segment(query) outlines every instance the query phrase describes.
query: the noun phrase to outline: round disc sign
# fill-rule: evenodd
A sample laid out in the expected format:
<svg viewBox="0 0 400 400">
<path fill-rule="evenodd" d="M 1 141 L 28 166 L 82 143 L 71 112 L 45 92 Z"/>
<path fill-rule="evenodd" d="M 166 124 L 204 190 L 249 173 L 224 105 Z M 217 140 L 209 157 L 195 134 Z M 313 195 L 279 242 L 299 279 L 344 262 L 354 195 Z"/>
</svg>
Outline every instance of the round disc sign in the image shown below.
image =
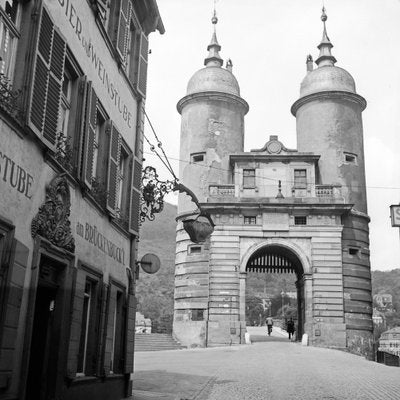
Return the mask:
<svg viewBox="0 0 400 400">
<path fill-rule="evenodd" d="M 146 253 L 142 258 L 140 262 L 143 271 L 149 274 L 153 274 L 157 272 L 160 268 L 161 263 L 159 257 L 154 254 L 150 253 Z"/>
</svg>

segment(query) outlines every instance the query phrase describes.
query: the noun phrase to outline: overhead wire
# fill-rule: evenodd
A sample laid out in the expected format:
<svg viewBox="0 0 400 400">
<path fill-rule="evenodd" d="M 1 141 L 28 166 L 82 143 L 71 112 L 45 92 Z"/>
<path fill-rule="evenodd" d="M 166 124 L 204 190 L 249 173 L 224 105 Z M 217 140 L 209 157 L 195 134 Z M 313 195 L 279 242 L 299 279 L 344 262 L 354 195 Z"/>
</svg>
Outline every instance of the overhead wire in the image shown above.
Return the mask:
<svg viewBox="0 0 400 400">
<path fill-rule="evenodd" d="M 238 171 L 234 171 L 212 165 L 206 165 L 198 163 L 193 163 L 189 161 L 178 158 L 172 157 L 170 155 L 169 159 L 176 161 L 194 165 L 194 166 L 203 168 L 208 169 L 213 169 L 238 175 L 243 175 Z M 352 187 L 357 188 L 377 189 L 394 190 L 400 190 L 400 187 L 376 186 L 360 185 L 356 185 L 352 184 Z M 274 183 L 278 184 L 280 179 L 282 184 L 284 183 L 293 185 L 295 181 L 275 178 L 271 178 L 263 176 L 257 176 L 257 179 L 265 180 L 274 182 Z M 309 183 L 313 186 L 318 186 L 322 184 Z M 144 150 L 144 154 L 152 155 L 152 153 L 146 152 Z M 330 184 L 325 184 L 328 185 Z"/>
</svg>

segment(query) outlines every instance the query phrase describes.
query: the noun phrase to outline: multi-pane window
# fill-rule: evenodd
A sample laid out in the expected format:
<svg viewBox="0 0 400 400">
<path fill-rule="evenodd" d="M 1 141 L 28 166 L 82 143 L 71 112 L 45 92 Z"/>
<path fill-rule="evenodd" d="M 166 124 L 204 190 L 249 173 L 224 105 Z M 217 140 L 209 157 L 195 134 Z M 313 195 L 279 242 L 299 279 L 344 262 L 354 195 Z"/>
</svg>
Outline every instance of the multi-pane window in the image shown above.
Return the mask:
<svg viewBox="0 0 400 400">
<path fill-rule="evenodd" d="M 253 188 L 256 186 L 255 183 L 255 169 L 244 169 L 243 172 L 243 187 L 246 188 Z"/>
<path fill-rule="evenodd" d="M 294 220 L 295 225 L 306 225 L 307 223 L 307 217 L 305 216 L 296 216 L 295 215 Z"/>
<path fill-rule="evenodd" d="M 249 225 L 256 224 L 256 216 L 244 216 L 244 223 L 245 225 Z"/>
<path fill-rule="evenodd" d="M 294 172 L 294 187 L 299 188 L 306 188 L 307 186 L 307 173 L 306 169 L 295 169 Z"/>
<path fill-rule="evenodd" d="M 20 7 L 19 1 L 15 0 L 0 0 L 0 74 L 5 76 L 12 81 L 17 42 L 20 35 L 18 30 Z"/>
</svg>

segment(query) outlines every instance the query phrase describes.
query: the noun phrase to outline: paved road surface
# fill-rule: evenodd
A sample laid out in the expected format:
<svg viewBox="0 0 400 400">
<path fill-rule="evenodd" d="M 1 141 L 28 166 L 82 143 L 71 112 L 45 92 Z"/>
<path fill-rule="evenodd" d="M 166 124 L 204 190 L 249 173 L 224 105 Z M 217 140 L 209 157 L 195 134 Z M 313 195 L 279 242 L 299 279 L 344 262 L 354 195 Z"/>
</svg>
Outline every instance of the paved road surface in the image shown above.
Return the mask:
<svg viewBox="0 0 400 400">
<path fill-rule="evenodd" d="M 176 400 L 190 399 L 203 400 L 318 400 L 322 399 L 331 400 L 400 400 L 400 368 L 384 366 L 342 351 L 302 346 L 298 343 L 293 343 L 276 330 L 273 337 L 264 342 L 259 342 L 248 345 L 215 348 L 136 353 L 135 358 L 134 388 L 135 400 L 155 399 Z"/>
</svg>

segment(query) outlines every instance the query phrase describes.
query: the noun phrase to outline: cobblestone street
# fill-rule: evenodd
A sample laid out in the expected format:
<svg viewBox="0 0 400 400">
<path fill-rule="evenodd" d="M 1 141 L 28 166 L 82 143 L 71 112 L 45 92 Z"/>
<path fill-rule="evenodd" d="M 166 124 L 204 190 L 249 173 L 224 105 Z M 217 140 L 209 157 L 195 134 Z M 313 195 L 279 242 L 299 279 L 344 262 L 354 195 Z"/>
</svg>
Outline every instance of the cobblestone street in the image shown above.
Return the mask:
<svg viewBox="0 0 400 400">
<path fill-rule="evenodd" d="M 302 346 L 276 335 L 268 341 L 241 346 L 231 347 L 138 353 L 135 355 L 134 400 L 163 398 L 163 399 L 227 400 L 253 400 L 324 399 L 338 400 L 349 399 L 398 400 L 400 396 L 400 368 L 385 366 L 342 351 Z"/>
</svg>

